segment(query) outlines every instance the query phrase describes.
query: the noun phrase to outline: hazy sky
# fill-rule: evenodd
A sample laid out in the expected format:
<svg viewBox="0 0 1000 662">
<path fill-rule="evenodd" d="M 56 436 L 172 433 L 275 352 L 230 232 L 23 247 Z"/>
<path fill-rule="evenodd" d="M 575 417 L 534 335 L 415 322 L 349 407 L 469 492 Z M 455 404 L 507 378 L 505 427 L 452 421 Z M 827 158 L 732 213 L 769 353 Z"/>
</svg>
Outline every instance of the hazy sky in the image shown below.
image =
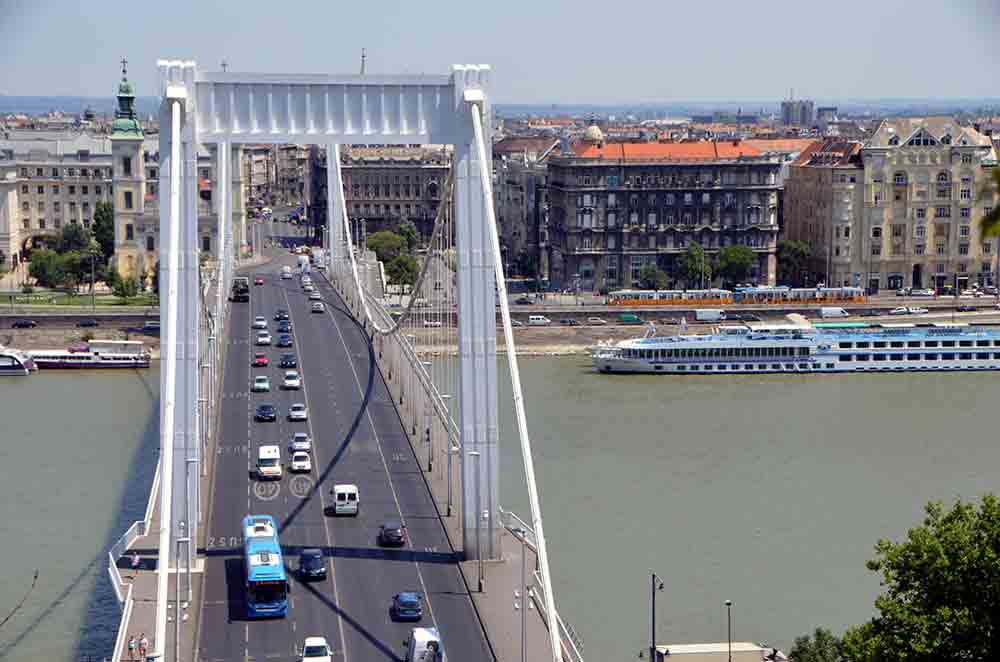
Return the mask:
<svg viewBox="0 0 1000 662">
<path fill-rule="evenodd" d="M 445 73 L 451 63 L 487 63 L 495 67 L 495 101 L 511 103 L 597 103 L 710 100 L 780 101 L 794 87 L 796 97 L 839 100 L 883 97 L 1000 97 L 1000 0 L 843 0 L 823 3 L 793 0 L 691 2 L 687 1 L 506 0 L 490 2 L 367 0 L 140 0 L 110 3 L 75 0 L 0 0 L 0 94 L 110 96 L 116 88 L 120 57 L 127 56 L 138 95 L 154 95 L 157 58 L 194 59 L 202 67 L 216 69 L 224 57 L 235 71 L 356 73 L 362 47 L 367 47 L 369 73 Z"/>
</svg>

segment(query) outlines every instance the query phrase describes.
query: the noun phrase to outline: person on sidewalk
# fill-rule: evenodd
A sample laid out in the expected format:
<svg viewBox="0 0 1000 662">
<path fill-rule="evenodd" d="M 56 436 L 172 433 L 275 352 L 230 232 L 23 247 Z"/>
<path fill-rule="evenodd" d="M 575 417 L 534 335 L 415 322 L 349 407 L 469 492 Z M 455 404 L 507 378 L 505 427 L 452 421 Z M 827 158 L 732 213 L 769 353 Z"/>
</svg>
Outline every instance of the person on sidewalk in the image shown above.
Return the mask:
<svg viewBox="0 0 1000 662">
<path fill-rule="evenodd" d="M 147 658 L 149 642 L 144 633 L 142 633 L 139 640 L 138 644 L 140 657 L 143 661 Z"/>
<path fill-rule="evenodd" d="M 137 643 L 136 639 L 134 635 L 130 635 L 128 642 L 129 659 L 134 661 L 136 659 L 135 655 L 136 653 Z"/>
</svg>

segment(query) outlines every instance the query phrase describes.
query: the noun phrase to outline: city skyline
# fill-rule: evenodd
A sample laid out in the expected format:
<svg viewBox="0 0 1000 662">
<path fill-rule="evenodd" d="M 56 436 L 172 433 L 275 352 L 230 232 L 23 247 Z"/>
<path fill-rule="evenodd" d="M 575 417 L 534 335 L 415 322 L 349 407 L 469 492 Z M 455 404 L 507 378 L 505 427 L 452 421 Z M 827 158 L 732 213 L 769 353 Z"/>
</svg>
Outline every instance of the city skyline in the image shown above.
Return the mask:
<svg viewBox="0 0 1000 662">
<path fill-rule="evenodd" d="M 768 11 L 744 5 L 722 7 L 711 25 L 697 8 L 644 2 L 621 18 L 620 30 L 604 14 L 605 4 L 535 5 L 515 0 L 490 16 L 488 25 L 477 11 L 463 6 L 436 10 L 395 2 L 372 17 L 361 7 L 316 6 L 294 15 L 276 14 L 268 3 L 252 0 L 237 6 L 222 4 L 207 6 L 184 0 L 167 7 L 147 6 L 140 12 L 96 13 L 74 6 L 38 6 L 25 0 L 9 0 L 0 35 L 10 46 L 0 57 L 6 75 L 0 93 L 15 96 L 111 96 L 122 55 L 129 59 L 129 75 L 141 97 L 155 95 L 157 58 L 191 58 L 207 69 L 218 69 L 224 59 L 235 71 L 357 73 L 365 47 L 368 73 L 444 73 L 457 61 L 492 64 L 496 72 L 495 101 L 510 104 L 666 104 L 682 102 L 777 101 L 788 97 L 822 99 L 964 99 L 997 96 L 990 77 L 982 74 L 1000 66 L 1000 50 L 992 46 L 991 29 L 1000 19 L 1000 8 L 985 0 L 943 6 L 894 0 L 873 6 L 860 0 L 847 0 L 838 7 L 838 15 L 853 18 L 840 28 L 804 15 L 800 5 L 785 0 L 768 6 Z"/>
</svg>

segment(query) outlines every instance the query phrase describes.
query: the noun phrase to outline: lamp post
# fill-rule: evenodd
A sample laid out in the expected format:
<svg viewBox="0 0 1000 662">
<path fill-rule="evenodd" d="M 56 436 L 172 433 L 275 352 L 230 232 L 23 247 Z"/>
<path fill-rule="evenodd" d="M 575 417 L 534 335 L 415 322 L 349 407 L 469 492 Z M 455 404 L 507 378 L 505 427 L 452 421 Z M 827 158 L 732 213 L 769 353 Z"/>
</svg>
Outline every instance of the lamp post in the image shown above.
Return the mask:
<svg viewBox="0 0 1000 662">
<path fill-rule="evenodd" d="M 732 662 L 732 645 L 731 622 L 731 615 L 732 601 L 727 599 L 725 602 L 727 609 L 727 631 L 728 653 L 728 662 Z"/>
<path fill-rule="evenodd" d="M 649 650 L 650 662 L 655 662 L 656 652 L 655 632 L 656 632 L 656 592 L 664 590 L 665 585 L 656 574 L 651 571 L 651 619 L 650 642 Z"/>
<path fill-rule="evenodd" d="M 91 283 L 90 283 L 92 298 L 92 311 L 96 312 L 96 282 L 95 278 L 96 274 L 95 263 L 97 254 L 100 250 L 100 247 L 95 239 L 92 236 L 88 244 L 88 251 L 91 263 Z"/>
<path fill-rule="evenodd" d="M 479 464 L 481 453 L 477 451 L 469 451 L 467 455 L 474 458 L 475 486 L 475 496 L 476 538 L 476 551 L 478 563 L 478 592 L 484 592 L 484 577 L 482 553 L 481 533 L 480 490 L 480 482 Z"/>
<path fill-rule="evenodd" d="M 429 386 L 424 395 L 425 404 L 424 408 L 425 418 L 425 427 L 426 441 L 428 446 L 427 467 L 428 472 L 432 472 L 433 468 L 433 440 L 431 424 L 431 389 Z M 430 377 L 433 366 L 432 362 L 422 362 L 428 376 L 430 382 Z"/>
<path fill-rule="evenodd" d="M 513 529 L 521 543 L 521 584 L 520 601 L 521 621 L 520 625 L 521 647 L 521 662 L 526 662 L 527 656 L 527 648 L 525 636 L 526 628 L 526 612 L 529 604 L 526 583 L 526 530 L 522 528 Z"/>
</svg>

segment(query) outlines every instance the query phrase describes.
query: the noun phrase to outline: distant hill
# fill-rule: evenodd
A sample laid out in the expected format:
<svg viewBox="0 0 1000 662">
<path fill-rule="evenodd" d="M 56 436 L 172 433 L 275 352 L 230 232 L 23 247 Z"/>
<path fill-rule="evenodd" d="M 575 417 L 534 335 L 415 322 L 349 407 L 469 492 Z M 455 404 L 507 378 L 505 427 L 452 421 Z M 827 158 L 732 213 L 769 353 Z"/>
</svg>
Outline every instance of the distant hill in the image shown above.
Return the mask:
<svg viewBox="0 0 1000 662">
<path fill-rule="evenodd" d="M 99 115 L 112 115 L 116 109 L 117 101 L 112 97 L 22 96 L 12 96 L 0 95 L 0 116 L 17 113 L 32 115 L 40 115 L 53 111 L 57 111 L 70 114 L 78 114 L 89 108 Z M 158 113 L 160 99 L 156 97 L 136 97 L 136 109 L 140 116 Z"/>
</svg>

